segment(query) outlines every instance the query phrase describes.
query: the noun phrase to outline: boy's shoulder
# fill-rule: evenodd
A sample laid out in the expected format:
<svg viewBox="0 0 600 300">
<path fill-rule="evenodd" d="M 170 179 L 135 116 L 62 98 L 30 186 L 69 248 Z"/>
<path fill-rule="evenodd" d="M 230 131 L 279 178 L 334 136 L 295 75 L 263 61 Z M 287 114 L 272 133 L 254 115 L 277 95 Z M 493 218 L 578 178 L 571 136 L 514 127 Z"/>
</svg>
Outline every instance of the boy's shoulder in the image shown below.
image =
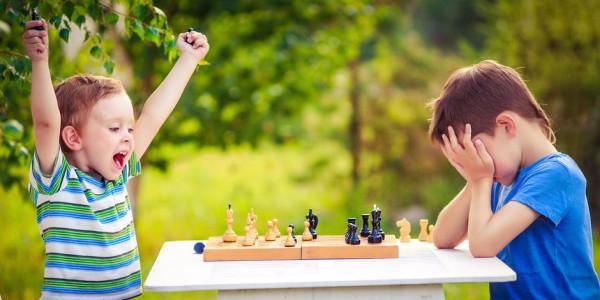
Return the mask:
<svg viewBox="0 0 600 300">
<path fill-rule="evenodd" d="M 524 175 L 522 180 L 531 179 L 540 175 L 549 180 L 576 185 L 585 185 L 586 181 L 585 176 L 573 158 L 566 154 L 560 152 L 556 152 L 543 157 L 529 166 L 524 167 L 520 171 Z"/>
</svg>

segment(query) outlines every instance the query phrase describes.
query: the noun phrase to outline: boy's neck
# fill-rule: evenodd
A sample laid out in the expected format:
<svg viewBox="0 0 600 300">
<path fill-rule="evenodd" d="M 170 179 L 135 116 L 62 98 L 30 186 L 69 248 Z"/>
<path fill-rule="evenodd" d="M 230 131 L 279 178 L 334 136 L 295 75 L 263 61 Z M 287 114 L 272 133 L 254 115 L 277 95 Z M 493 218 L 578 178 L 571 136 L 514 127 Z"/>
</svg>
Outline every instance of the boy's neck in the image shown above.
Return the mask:
<svg viewBox="0 0 600 300">
<path fill-rule="evenodd" d="M 70 165 L 75 167 L 81 171 L 94 178 L 100 181 L 103 179 L 102 175 L 97 172 L 91 167 L 89 165 L 82 151 L 72 151 L 64 153 L 69 165 Z"/>
<path fill-rule="evenodd" d="M 532 164 L 543 157 L 553 153 L 558 152 L 554 145 L 550 142 L 546 136 L 540 129 L 537 125 L 533 128 L 529 128 L 524 132 L 525 134 L 522 138 L 523 144 L 522 153 L 522 157 L 520 167 L 524 167 L 528 166 Z"/>
</svg>

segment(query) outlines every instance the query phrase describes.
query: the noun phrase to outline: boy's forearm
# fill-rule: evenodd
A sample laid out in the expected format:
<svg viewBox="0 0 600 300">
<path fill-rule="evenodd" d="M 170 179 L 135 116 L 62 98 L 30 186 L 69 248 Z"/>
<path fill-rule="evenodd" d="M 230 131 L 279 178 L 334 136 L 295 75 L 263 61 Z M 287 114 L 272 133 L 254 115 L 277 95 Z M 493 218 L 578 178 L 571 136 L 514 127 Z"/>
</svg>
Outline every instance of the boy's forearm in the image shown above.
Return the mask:
<svg viewBox="0 0 600 300">
<path fill-rule="evenodd" d="M 60 114 L 56 97 L 52 83 L 49 67 L 47 61 L 34 61 L 32 64 L 32 80 L 31 97 L 32 117 L 35 128 L 53 128 L 59 131 L 60 125 Z"/>
<path fill-rule="evenodd" d="M 491 207 L 491 197 L 492 179 L 486 179 L 482 179 L 472 184 L 472 189 L 469 214 L 468 231 L 469 246 L 472 254 L 477 257 L 487 257 L 496 255 L 496 253 L 491 253 L 491 249 L 493 249 L 490 244 L 492 242 L 487 239 L 489 236 L 486 231 L 493 216 L 493 213 Z"/>
<path fill-rule="evenodd" d="M 147 100 L 142 111 L 142 115 L 146 115 L 160 127 L 173 110 L 180 98 L 189 80 L 193 74 L 198 60 L 188 55 L 182 55 L 177 61 L 166 77 Z"/>
<path fill-rule="evenodd" d="M 453 248 L 463 241 L 467 231 L 468 218 L 469 214 L 470 191 L 470 187 L 467 183 L 465 186 L 445 208 L 440 213 L 436 222 L 436 230 L 433 237 L 433 241 L 436 247 L 443 249 Z"/>
</svg>

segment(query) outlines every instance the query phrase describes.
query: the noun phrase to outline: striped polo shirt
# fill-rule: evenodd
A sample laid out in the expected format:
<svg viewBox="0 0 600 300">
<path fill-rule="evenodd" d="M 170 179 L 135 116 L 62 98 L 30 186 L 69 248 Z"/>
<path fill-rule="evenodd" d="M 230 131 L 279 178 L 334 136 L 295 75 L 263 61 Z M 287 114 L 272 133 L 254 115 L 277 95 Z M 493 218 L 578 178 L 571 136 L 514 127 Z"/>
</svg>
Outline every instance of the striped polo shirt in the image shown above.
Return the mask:
<svg viewBox="0 0 600 300">
<path fill-rule="evenodd" d="M 42 175 L 36 153 L 33 158 L 30 173 L 30 195 L 37 208 L 37 220 L 45 246 L 46 258 L 42 298 L 81 299 L 89 298 L 120 299 L 133 297 L 141 294 L 141 284 L 140 261 L 131 209 L 131 204 L 127 194 L 126 185 L 128 179 L 140 173 L 140 164 L 133 152 L 119 177 L 115 181 L 97 180 L 68 163 L 63 153 L 60 150 L 50 176 Z"/>
</svg>

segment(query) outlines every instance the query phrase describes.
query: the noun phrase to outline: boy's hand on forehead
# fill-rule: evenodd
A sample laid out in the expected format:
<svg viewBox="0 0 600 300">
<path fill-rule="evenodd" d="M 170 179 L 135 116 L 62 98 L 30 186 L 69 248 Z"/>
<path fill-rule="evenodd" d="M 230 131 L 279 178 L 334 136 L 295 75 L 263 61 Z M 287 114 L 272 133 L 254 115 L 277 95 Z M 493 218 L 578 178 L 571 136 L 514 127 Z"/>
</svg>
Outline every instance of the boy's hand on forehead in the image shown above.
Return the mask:
<svg viewBox="0 0 600 300">
<path fill-rule="evenodd" d="M 43 20 L 37 20 L 29 21 L 25 23 L 25 30 L 23 36 L 23 42 L 25 46 L 27 53 L 33 62 L 48 60 L 48 33 L 47 29 L 48 27 L 46 21 L 42 19 Z M 35 28 L 42 27 L 42 30 L 37 29 Z"/>
<path fill-rule="evenodd" d="M 177 46 L 182 56 L 186 55 L 190 55 L 197 61 L 203 60 L 209 50 L 209 44 L 207 38 L 204 34 L 194 31 L 191 31 L 179 34 L 177 41 Z"/>
<path fill-rule="evenodd" d="M 473 183 L 482 179 L 493 179 L 494 169 L 493 161 L 486 149 L 482 141 L 478 139 L 473 142 L 470 124 L 466 124 L 464 133 L 461 144 L 451 125 L 448 128 L 448 136 L 442 134 L 443 144 L 441 150 L 450 162 L 457 170 L 469 183 Z"/>
</svg>

